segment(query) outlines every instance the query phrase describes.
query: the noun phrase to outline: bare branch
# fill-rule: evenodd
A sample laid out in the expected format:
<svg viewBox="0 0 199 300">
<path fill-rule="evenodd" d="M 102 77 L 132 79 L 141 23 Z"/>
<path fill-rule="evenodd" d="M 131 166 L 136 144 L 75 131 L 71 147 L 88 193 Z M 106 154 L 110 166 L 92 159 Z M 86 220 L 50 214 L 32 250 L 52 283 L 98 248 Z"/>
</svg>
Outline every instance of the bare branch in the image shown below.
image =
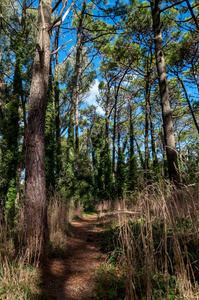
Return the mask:
<svg viewBox="0 0 199 300">
<path fill-rule="evenodd" d="M 59 15 L 56 20 L 54 20 L 49 29 L 50 30 L 51 30 L 55 27 L 59 25 L 54 26 L 56 25 L 55 24 L 59 23 L 60 21 L 65 8 L 67 6 L 68 2 L 67 0 L 66 0 Z"/>
<path fill-rule="evenodd" d="M 56 4 L 52 9 L 52 14 L 55 10 L 59 5 L 62 1 L 63 0 L 59 0 Z"/>
<path fill-rule="evenodd" d="M 160 10 L 161 13 L 168 9 L 169 9 L 184 2 L 186 0 L 181 0 L 183 1 L 180 1 L 176 3 L 174 3 Z"/>
<path fill-rule="evenodd" d="M 62 15 L 67 4 L 67 1 L 65 1 L 65 2 L 62 9 L 60 14 L 57 19 L 53 22 L 49 29 L 50 30 L 56 27 L 61 25 L 62 24 L 69 13 L 74 5 L 77 1 L 78 0 L 74 0 L 62 17 Z"/>
<path fill-rule="evenodd" d="M 50 54 L 52 55 L 56 54 L 59 50 L 67 44 L 73 40 L 71 39 L 65 43 L 58 48 L 53 52 Z"/>
<path fill-rule="evenodd" d="M 17 30 L 4 18 L 2 14 L 0 14 L 0 19 L 1 19 L 13 30 L 17 33 Z"/>
</svg>

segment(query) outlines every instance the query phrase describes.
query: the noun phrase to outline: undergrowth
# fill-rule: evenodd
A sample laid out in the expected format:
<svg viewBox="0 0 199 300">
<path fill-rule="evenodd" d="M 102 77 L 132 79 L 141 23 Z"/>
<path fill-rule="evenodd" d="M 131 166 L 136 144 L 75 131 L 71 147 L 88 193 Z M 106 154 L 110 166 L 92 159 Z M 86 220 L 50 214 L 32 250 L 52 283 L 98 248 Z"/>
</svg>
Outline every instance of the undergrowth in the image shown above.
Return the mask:
<svg viewBox="0 0 199 300">
<path fill-rule="evenodd" d="M 118 283 L 117 273 L 119 269 L 125 291 L 125 296 L 127 300 L 141 299 L 151 299 L 155 300 L 164 299 L 199 299 L 199 291 L 198 287 L 199 279 L 199 239 L 198 198 L 196 190 L 192 191 L 184 186 L 181 191 L 176 190 L 172 185 L 169 189 L 168 185 L 162 190 L 156 185 L 147 186 L 138 196 L 134 204 L 126 198 L 120 206 L 118 212 L 114 211 L 113 214 L 105 214 L 103 218 L 105 226 L 103 237 L 104 242 L 101 249 L 109 253 L 107 255 L 108 263 L 98 273 L 97 279 L 98 287 L 97 299 L 103 299 L 101 295 L 105 292 L 107 299 L 124 299 L 122 290 L 118 291 L 116 287 Z M 108 286 L 111 286 L 110 294 L 113 288 L 115 292 L 114 296 L 108 294 Z M 111 277 L 108 275 L 115 273 Z"/>
<path fill-rule="evenodd" d="M 11 229 L 4 212 L 0 213 L 3 217 L 0 223 L 0 299 L 14 300 L 35 299 L 48 299 L 42 292 L 40 279 L 39 264 L 37 259 L 32 259 L 31 253 L 24 250 L 24 204 L 19 202 L 16 216 L 14 222 L 15 226 Z M 62 257 L 66 255 L 67 243 L 67 238 L 70 222 L 73 219 L 74 215 L 82 216 L 82 209 L 81 205 L 74 205 L 72 201 L 69 203 L 64 196 L 59 192 L 55 192 L 50 198 L 48 202 L 48 221 L 50 237 L 50 248 L 47 254 L 49 258 Z"/>
</svg>

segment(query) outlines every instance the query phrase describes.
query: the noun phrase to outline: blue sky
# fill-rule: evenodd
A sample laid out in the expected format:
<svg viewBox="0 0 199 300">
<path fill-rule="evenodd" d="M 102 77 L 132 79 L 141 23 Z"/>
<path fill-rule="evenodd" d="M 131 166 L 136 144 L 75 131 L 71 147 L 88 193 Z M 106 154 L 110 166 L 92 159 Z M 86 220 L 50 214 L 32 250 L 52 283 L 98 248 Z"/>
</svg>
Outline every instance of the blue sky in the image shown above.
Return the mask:
<svg viewBox="0 0 199 300">
<path fill-rule="evenodd" d="M 91 86 L 90 90 L 89 95 L 86 100 L 86 104 L 89 105 L 95 105 L 97 108 L 97 112 L 100 114 L 104 114 L 104 112 L 102 108 L 100 107 L 96 101 L 96 96 L 100 95 L 99 94 L 98 85 L 99 85 L 99 81 L 100 80 L 96 79 L 94 85 Z"/>
</svg>

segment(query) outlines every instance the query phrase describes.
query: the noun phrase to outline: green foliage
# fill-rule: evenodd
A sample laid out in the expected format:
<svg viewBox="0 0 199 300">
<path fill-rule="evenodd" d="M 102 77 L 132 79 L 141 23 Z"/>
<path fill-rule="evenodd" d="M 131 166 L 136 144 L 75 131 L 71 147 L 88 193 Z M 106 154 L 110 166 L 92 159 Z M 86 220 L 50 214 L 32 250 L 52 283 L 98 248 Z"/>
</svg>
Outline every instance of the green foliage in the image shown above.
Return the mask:
<svg viewBox="0 0 199 300">
<path fill-rule="evenodd" d="M 120 226 L 114 222 L 103 233 L 103 250 L 109 253 L 108 255 L 106 268 L 110 268 L 115 269 L 120 264 L 119 270 L 123 275 L 123 285 L 128 277 L 128 260 L 132 260 L 133 276 L 131 280 L 135 286 L 136 296 L 140 299 L 146 299 L 146 293 L 147 289 L 146 282 L 146 275 L 149 278 L 151 286 L 151 299 L 157 300 L 160 299 L 183 299 L 182 294 L 182 288 L 181 283 L 177 275 L 179 271 L 179 262 L 182 258 L 184 265 L 191 268 L 189 275 L 192 284 L 199 281 L 198 263 L 197 258 L 199 254 L 198 249 L 198 240 L 194 238 L 196 232 L 199 225 L 191 219 L 182 217 L 180 218 L 176 217 L 174 223 L 166 225 L 166 221 L 157 217 L 151 219 L 151 226 L 146 218 L 138 218 L 125 224 Z M 104 291 L 109 288 L 105 284 L 99 280 L 99 287 L 97 296 L 101 297 L 102 290 Z M 153 264 L 147 274 L 146 256 L 146 255 L 151 257 Z M 103 271 L 99 269 L 99 275 Z M 134 251 L 135 257 L 131 256 Z M 167 263 L 164 261 L 166 256 Z M 116 293 L 116 297 L 119 295 Z M 106 275 L 108 279 L 110 278 Z"/>
<path fill-rule="evenodd" d="M 124 299 L 125 294 L 124 291 L 124 285 L 125 277 L 121 270 L 116 266 L 110 265 L 112 264 L 106 264 L 108 265 L 103 265 L 100 269 L 95 271 L 95 275 L 94 277 L 97 284 L 97 286 L 93 296 L 97 299 L 107 299 L 105 300 L 114 299 L 118 299 L 116 300 Z"/>
<path fill-rule="evenodd" d="M 34 297 L 36 293 L 34 292 L 38 292 L 37 287 L 36 280 L 38 275 L 37 274 L 35 269 L 30 266 L 26 265 L 23 260 L 22 261 L 9 263 L 11 262 L 5 261 L 0 267 L 0 299 L 34 299 Z"/>
<path fill-rule="evenodd" d="M 9 185 L 6 197 L 7 197 L 7 200 L 5 206 L 5 210 L 8 221 L 8 222 L 11 226 L 12 229 L 14 227 L 16 212 L 16 207 L 15 203 L 16 195 L 16 184 L 15 179 L 12 179 L 9 184 Z"/>
</svg>

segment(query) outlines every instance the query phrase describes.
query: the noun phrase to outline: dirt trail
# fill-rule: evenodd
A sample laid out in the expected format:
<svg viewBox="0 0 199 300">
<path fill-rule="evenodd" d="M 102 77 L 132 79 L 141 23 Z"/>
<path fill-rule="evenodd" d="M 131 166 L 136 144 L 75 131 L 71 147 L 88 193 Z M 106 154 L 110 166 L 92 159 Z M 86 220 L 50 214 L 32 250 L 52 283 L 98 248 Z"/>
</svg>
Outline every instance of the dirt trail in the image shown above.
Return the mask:
<svg viewBox="0 0 199 300">
<path fill-rule="evenodd" d="M 43 289 L 47 291 L 49 299 L 66 300 L 85 300 L 94 299 L 93 294 L 95 286 L 95 282 L 92 278 L 93 270 L 99 268 L 101 263 L 100 256 L 102 259 L 102 254 L 99 248 L 100 242 L 99 231 L 95 228 L 97 215 L 91 215 L 72 222 L 71 236 L 68 239 L 68 245 L 67 254 L 65 259 L 53 259 L 42 269 L 42 280 L 44 283 Z"/>
</svg>

